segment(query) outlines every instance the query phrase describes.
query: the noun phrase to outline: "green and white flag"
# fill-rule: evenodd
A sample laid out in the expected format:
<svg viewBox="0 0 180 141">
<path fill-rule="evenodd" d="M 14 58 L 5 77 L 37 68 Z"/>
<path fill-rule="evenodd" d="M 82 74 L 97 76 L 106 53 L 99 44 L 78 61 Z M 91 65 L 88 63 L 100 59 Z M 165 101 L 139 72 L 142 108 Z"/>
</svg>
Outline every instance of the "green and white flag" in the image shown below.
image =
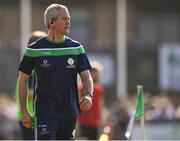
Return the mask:
<svg viewBox="0 0 180 141">
<path fill-rule="evenodd" d="M 130 139 L 128 138 L 130 138 L 133 127 L 134 122 L 135 118 L 137 120 L 141 119 L 142 135 L 143 140 L 145 135 L 144 130 L 144 96 L 143 87 L 140 85 L 138 85 L 137 88 L 137 96 L 135 102 L 135 107 L 131 114 L 129 123 L 127 129 L 125 133 L 126 138 Z"/>
<path fill-rule="evenodd" d="M 136 98 L 135 107 L 136 113 L 135 114 L 136 120 L 141 119 L 142 116 L 144 116 L 144 93 L 142 87 L 143 86 L 138 86 L 140 87 L 138 93 L 137 97 Z"/>
</svg>

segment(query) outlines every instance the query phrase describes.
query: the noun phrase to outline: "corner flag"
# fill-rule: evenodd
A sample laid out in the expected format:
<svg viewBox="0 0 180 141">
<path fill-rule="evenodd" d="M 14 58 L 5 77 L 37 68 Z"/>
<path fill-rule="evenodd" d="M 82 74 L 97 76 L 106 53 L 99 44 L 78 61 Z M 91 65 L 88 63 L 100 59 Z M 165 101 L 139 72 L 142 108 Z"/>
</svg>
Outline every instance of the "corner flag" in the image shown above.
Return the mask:
<svg viewBox="0 0 180 141">
<path fill-rule="evenodd" d="M 144 116 L 144 95 L 142 86 L 139 85 L 138 88 L 139 86 L 138 90 L 138 94 L 136 98 L 135 106 L 136 110 L 135 108 L 136 112 L 135 114 L 136 120 L 141 119 L 142 116 Z"/>
<path fill-rule="evenodd" d="M 130 138 L 133 127 L 134 121 L 135 119 L 138 120 L 140 119 L 141 121 L 142 137 L 143 139 L 145 138 L 144 123 L 144 97 L 143 86 L 139 85 L 137 87 L 137 95 L 135 103 L 135 107 L 131 114 L 129 123 L 127 129 L 125 133 L 126 138 L 130 139 L 128 138 Z"/>
</svg>

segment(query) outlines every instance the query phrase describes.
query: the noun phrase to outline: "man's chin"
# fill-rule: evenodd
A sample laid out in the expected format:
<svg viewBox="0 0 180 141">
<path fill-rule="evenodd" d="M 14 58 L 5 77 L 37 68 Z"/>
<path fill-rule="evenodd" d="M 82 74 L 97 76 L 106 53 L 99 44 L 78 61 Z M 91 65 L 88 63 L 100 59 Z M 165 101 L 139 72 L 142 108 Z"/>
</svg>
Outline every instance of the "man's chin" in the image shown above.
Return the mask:
<svg viewBox="0 0 180 141">
<path fill-rule="evenodd" d="M 69 31 L 67 31 L 63 34 L 65 35 L 69 35 Z"/>
</svg>

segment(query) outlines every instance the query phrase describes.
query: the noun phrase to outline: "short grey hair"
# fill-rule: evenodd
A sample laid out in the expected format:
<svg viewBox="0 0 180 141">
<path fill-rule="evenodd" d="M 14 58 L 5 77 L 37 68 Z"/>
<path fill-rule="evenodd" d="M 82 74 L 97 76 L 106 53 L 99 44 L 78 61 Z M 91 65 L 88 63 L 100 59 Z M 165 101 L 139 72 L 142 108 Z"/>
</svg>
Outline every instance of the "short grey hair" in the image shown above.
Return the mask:
<svg viewBox="0 0 180 141">
<path fill-rule="evenodd" d="M 51 4 L 51 5 L 47 7 L 44 13 L 44 22 L 47 28 L 48 28 L 49 23 L 54 20 L 57 20 L 60 8 L 61 9 L 66 9 L 68 8 L 64 5 L 58 4 Z"/>
</svg>

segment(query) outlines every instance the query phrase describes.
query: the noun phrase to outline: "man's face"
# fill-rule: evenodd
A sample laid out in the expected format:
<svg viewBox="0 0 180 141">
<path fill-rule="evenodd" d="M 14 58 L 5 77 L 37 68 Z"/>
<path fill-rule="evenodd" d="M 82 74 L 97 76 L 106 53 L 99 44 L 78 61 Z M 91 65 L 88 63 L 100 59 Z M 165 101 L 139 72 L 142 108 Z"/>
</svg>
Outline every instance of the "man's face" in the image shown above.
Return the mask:
<svg viewBox="0 0 180 141">
<path fill-rule="evenodd" d="M 59 34 L 64 35 L 68 35 L 69 33 L 71 21 L 70 23 L 70 16 L 68 10 L 63 8 L 63 10 L 62 8 L 59 12 L 59 16 L 57 20 L 55 21 L 54 26 L 54 31 L 55 31 Z"/>
</svg>

